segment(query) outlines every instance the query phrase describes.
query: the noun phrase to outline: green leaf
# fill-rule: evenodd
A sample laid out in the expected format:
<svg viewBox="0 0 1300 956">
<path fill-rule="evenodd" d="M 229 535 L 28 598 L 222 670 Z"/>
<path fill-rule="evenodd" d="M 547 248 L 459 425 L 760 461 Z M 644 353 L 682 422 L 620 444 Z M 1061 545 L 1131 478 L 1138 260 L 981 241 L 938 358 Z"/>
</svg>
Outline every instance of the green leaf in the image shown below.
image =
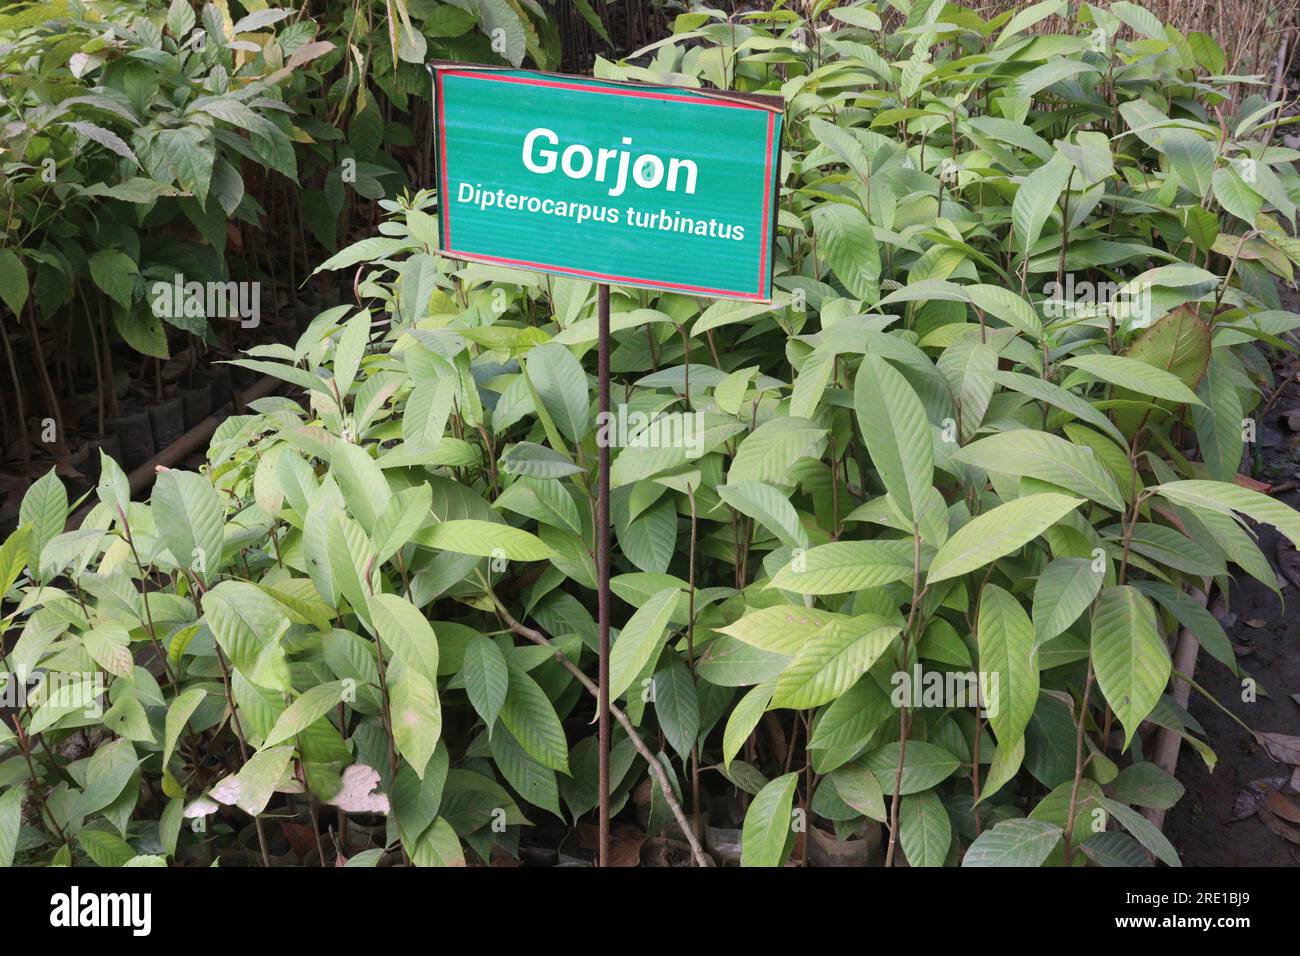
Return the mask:
<svg viewBox="0 0 1300 956">
<path fill-rule="evenodd" d="M 1063 832 L 1061 827 L 1044 821 L 1027 819 L 1011 819 L 1002 821 L 980 834 L 967 850 L 961 865 L 965 867 L 1041 867 L 1052 851 L 1060 842 Z"/>
<path fill-rule="evenodd" d="M 207 622 L 218 644 L 237 671 L 254 684 L 272 691 L 287 692 L 290 688 L 289 671 L 281 638 L 289 628 L 290 622 L 278 603 L 255 585 L 239 581 L 223 581 L 203 595 L 201 603 Z"/>
<path fill-rule="evenodd" d="M 79 832 L 76 837 L 78 844 L 98 867 L 122 867 L 136 855 L 135 850 L 121 838 L 115 834 L 100 830 L 85 829 Z"/>
<path fill-rule="evenodd" d="M 1147 849 L 1170 867 L 1182 867 L 1176 850 L 1164 835 L 1144 816 L 1125 805 L 1109 798 L 1101 797 L 1099 802 L 1121 825 Z"/>
<path fill-rule="evenodd" d="M 1184 480 L 1164 483 L 1153 489 L 1175 504 L 1226 514 L 1241 512 L 1256 521 L 1273 525 L 1295 545 L 1300 548 L 1300 513 L 1283 503 L 1264 494 L 1230 483 L 1199 480 Z"/>
<path fill-rule="evenodd" d="M 1206 198 L 1209 194 L 1214 173 L 1215 154 L 1214 146 L 1199 133 L 1188 129 L 1169 128 L 1161 132 L 1160 147 L 1167 157 L 1172 168 L 1185 188 L 1199 200 Z"/>
<path fill-rule="evenodd" d="M 12 249 L 0 249 L 0 300 L 6 304 L 16 318 L 20 317 L 29 294 L 29 282 L 23 262 Z"/>
<path fill-rule="evenodd" d="M 86 651 L 100 668 L 112 675 L 130 680 L 133 672 L 134 663 L 128 647 L 130 640 L 129 631 L 121 625 L 102 624 L 82 634 L 83 645 Z"/>
<path fill-rule="evenodd" d="M 440 738 L 442 722 L 440 703 L 435 682 L 413 666 L 404 666 L 389 680 L 390 692 L 390 717 L 394 742 L 398 751 L 422 779 Z"/>
<path fill-rule="evenodd" d="M 1115 799 L 1126 804 L 1165 810 L 1171 809 L 1184 795 L 1184 787 L 1174 776 L 1150 761 L 1141 761 L 1124 768 L 1109 787 Z"/>
<path fill-rule="evenodd" d="M 137 264 L 128 256 L 119 250 L 101 250 L 91 255 L 88 263 L 91 276 L 96 286 L 124 308 L 130 308 L 135 297 L 135 278 L 138 274 Z"/>
<path fill-rule="evenodd" d="M 752 687 L 740 700 L 732 710 L 728 717 L 723 736 L 723 755 L 724 767 L 729 768 L 732 762 L 756 727 L 767 709 L 775 689 L 776 679 L 770 679 Z"/>
<path fill-rule="evenodd" d="M 284 710 L 263 743 L 263 747 L 271 747 L 295 737 L 321 718 L 335 710 L 345 697 L 343 681 L 332 681 L 317 685 L 306 691 Z"/>
<path fill-rule="evenodd" d="M 206 696 L 206 689 L 197 686 L 189 688 L 176 697 L 169 705 L 164 724 L 164 744 L 162 765 L 165 769 L 169 762 L 177 741 L 186 728 L 187 722 Z"/>
<path fill-rule="evenodd" d="M 1201 405 L 1201 401 L 1177 376 L 1138 360 L 1123 355 L 1079 355 L 1063 360 L 1060 364 L 1074 367 L 1099 380 L 1148 396 L 1184 404 Z"/>
<path fill-rule="evenodd" d="M 851 763 L 838 768 L 830 774 L 836 793 L 848 806 L 871 819 L 881 822 L 887 821 L 887 811 L 882 787 L 874 774 L 864 766 L 857 763 Z"/>
<path fill-rule="evenodd" d="M 1036 338 L 1042 335 L 1042 323 L 1033 307 L 1019 295 L 1001 286 L 984 284 L 974 284 L 966 287 L 971 303 L 983 311 L 1006 323 L 1012 327 Z"/>
<path fill-rule="evenodd" d="M 722 633 L 757 648 L 789 657 L 793 656 L 801 645 L 832 620 L 844 619 L 843 615 L 819 609 L 793 605 L 776 605 L 753 611 L 734 622 L 718 629 Z"/>
<path fill-rule="evenodd" d="M 475 710 L 484 721 L 490 732 L 506 700 L 509 683 L 509 672 L 504 655 L 494 641 L 481 634 L 475 634 L 465 649 L 462 671 L 468 696 Z"/>
<path fill-rule="evenodd" d="M 210 795 L 219 802 L 228 805 L 235 805 L 254 816 L 263 812 L 276 787 L 284 777 L 294 750 L 291 745 L 261 750 L 252 756 L 236 774 L 223 779 L 210 790 Z"/>
<path fill-rule="evenodd" d="M 459 380 L 450 373 L 438 379 L 421 381 L 417 384 L 408 398 L 404 409 L 402 425 L 404 442 L 414 447 L 425 449 L 435 449 L 443 439 L 447 422 L 454 406 Z"/>
<path fill-rule="evenodd" d="M 946 859 L 952 838 L 951 822 L 946 809 L 936 793 L 932 789 L 901 798 L 899 810 L 899 841 L 909 864 L 914 867 L 941 867 Z"/>
<path fill-rule="evenodd" d="M 914 572 L 914 543 L 910 540 L 835 541 L 798 554 L 774 576 L 768 587 L 809 595 L 835 594 L 861 590 L 910 579 Z"/>
<path fill-rule="evenodd" d="M 1116 511 L 1124 511 L 1124 501 L 1114 478 L 1090 448 L 1076 444 L 1046 432 L 1029 429 L 1018 429 L 991 435 L 958 449 L 951 457 L 987 471 L 1039 479 L 1092 499 Z"/>
<path fill-rule="evenodd" d="M 792 844 L 791 817 L 794 797 L 799 775 L 795 773 L 788 773 L 771 781 L 755 796 L 746 813 L 742 828 L 741 867 L 779 867 L 784 861 L 788 846 Z"/>
<path fill-rule="evenodd" d="M 1240 469 L 1243 449 L 1242 435 L 1244 411 L 1238 391 L 1226 368 L 1219 362 L 1211 362 L 1198 389 L 1198 394 L 1204 403 L 1204 407 L 1193 407 L 1192 415 L 1202 457 L 1212 478 L 1219 481 L 1230 482 Z"/>
<path fill-rule="evenodd" d="M 503 524 L 476 519 L 454 519 L 444 521 L 425 530 L 415 537 L 416 542 L 425 547 L 484 557 L 503 557 L 510 560 L 525 561 L 545 560 L 554 556 L 554 552 L 536 536 L 526 531 Z"/>
<path fill-rule="evenodd" d="M 808 456 L 825 435 L 825 429 L 808 420 L 794 417 L 775 417 L 763 423 L 742 441 L 727 475 L 727 484 L 735 485 L 748 480 L 788 485 L 790 470 L 800 458 Z"/>
<path fill-rule="evenodd" d="M 1033 247 L 1056 206 L 1060 196 L 1068 181 L 1072 166 L 1059 151 L 1051 160 L 1026 177 L 1019 187 L 1012 205 L 1012 219 L 1017 247 L 1022 253 Z M 1034 84 L 1043 80 L 1052 81 L 1048 76 L 1033 79 Z M 1032 96 L 1035 90 L 1025 90 L 1022 95 Z M 1020 78 L 1025 81 L 1035 71 Z M 1078 63 L 1079 67 L 1088 68 L 1085 64 Z"/>
<path fill-rule="evenodd" d="M 665 638 L 665 632 L 682 592 L 675 588 L 668 588 L 657 593 L 642 604 L 621 630 L 611 649 L 609 669 L 609 695 L 612 700 L 623 695 L 642 671 L 659 651 Z"/>
<path fill-rule="evenodd" d="M 203 582 L 210 581 L 222 568 L 224 515 L 218 492 L 207 478 L 197 473 L 169 469 L 159 474 L 153 490 L 151 503 L 159 533 L 181 567 L 192 570 Z"/>
<path fill-rule="evenodd" d="M 1098 599 L 1092 622 L 1092 657 L 1098 686 L 1126 731 L 1125 750 L 1141 723 L 1154 709 L 1165 689 L 1172 667 L 1167 648 L 1158 630 L 1155 611 L 1149 600 L 1133 586 L 1120 585 L 1105 588 Z"/>
<path fill-rule="evenodd" d="M 1026 747 L 1026 738 L 1023 734 L 1009 745 L 998 744 L 985 776 L 980 782 L 980 802 L 994 795 L 1007 783 L 1014 779 L 1021 767 L 1024 759 Z"/>
<path fill-rule="evenodd" d="M 868 614 L 846 620 L 830 622 L 804 643 L 792 661 L 778 678 L 771 703 L 773 707 L 803 709 L 816 707 L 835 699 L 855 684 L 860 676 L 870 669 L 891 645 L 902 628 L 877 615 Z"/>
<path fill-rule="evenodd" d="M 724 502 L 737 511 L 756 520 L 774 534 L 786 547 L 807 549 L 809 545 L 808 536 L 788 495 L 771 485 L 758 481 L 740 481 L 733 484 L 719 485 L 716 490 Z"/>
<path fill-rule="evenodd" d="M 214 167 L 214 146 L 210 135 L 197 125 L 190 125 L 159 131 L 153 142 L 161 157 L 174 173 L 177 180 L 184 189 L 192 193 L 201 205 L 205 205 Z"/>
<path fill-rule="evenodd" d="M 989 721 L 1000 745 L 1012 743 L 1022 736 L 1036 705 L 1039 691 L 1039 675 L 1033 628 L 1028 617 L 1015 597 L 997 585 L 987 584 L 980 595 L 977 629 L 981 681 L 987 677 L 991 684 L 996 676 L 990 700 L 985 702 Z"/>
<path fill-rule="evenodd" d="M 999 371 L 995 373 L 996 382 L 1005 387 L 1022 393 L 1061 409 L 1103 431 L 1116 441 L 1122 443 L 1126 441 L 1123 434 L 1111 420 L 1083 398 L 1051 382 L 1032 376 L 1010 371 Z"/>
<path fill-rule="evenodd" d="M 940 746 L 916 740 L 908 740 L 906 746 L 903 769 L 898 789 L 902 796 L 928 790 L 951 775 L 960 765 L 958 758 Z M 894 792 L 900 746 L 896 740 L 877 748 L 866 756 L 865 764 L 876 776 L 886 794 L 892 796 Z"/>
<path fill-rule="evenodd" d="M 1188 629 L 1197 639 L 1205 650 L 1235 673 L 1239 671 L 1233 645 L 1216 617 L 1181 588 L 1158 581 L 1140 581 L 1135 586 L 1162 605 L 1174 615 L 1180 625 Z"/>
<path fill-rule="evenodd" d="M 63 532 L 67 517 L 68 503 L 66 491 L 54 468 L 48 472 L 30 486 L 22 498 L 19 511 L 19 524 L 29 526 L 31 531 L 28 541 L 27 565 L 35 573 L 39 573 L 41 557 L 47 544 Z"/>
<path fill-rule="evenodd" d="M 874 302 L 879 298 L 880 258 L 871 224 L 859 209 L 839 202 L 827 202 L 816 206 L 812 213 L 813 229 L 818 241 L 818 250 L 827 265 L 852 296 L 867 302 Z"/>
<path fill-rule="evenodd" d="M 567 739 L 554 707 L 540 686 L 520 668 L 510 668 L 508 692 L 500 714 L 501 721 L 527 753 L 542 766 L 565 773 L 569 772 Z"/>
<path fill-rule="evenodd" d="M 7 868 L 12 865 L 17 846 L 21 822 L 23 800 L 26 794 L 25 784 L 13 783 L 0 798 L 0 868 Z"/>
<path fill-rule="evenodd" d="M 392 649 L 393 656 L 405 665 L 417 670 L 431 682 L 435 682 L 438 675 L 439 647 L 435 633 L 428 620 L 411 602 L 395 594 L 375 594 L 368 601 L 369 611 L 376 631 L 385 644 Z"/>
<path fill-rule="evenodd" d="M 99 747 L 89 760 L 86 772 L 86 784 L 77 807 L 79 813 L 89 814 L 107 807 L 118 799 L 136 772 L 139 761 L 130 741 L 118 738 Z"/>
<path fill-rule="evenodd" d="M 695 745 L 700 723 L 700 705 L 695 680 L 679 655 L 672 655 L 669 664 L 658 671 L 654 676 L 654 708 L 660 727 L 669 743 L 683 759 L 688 759 Z"/>
<path fill-rule="evenodd" d="M 590 408 L 588 380 L 580 362 L 566 346 L 555 343 L 547 343 L 530 349 L 526 361 L 526 372 L 538 396 L 557 427 L 571 441 L 579 444 L 587 431 Z"/>
<path fill-rule="evenodd" d="M 362 310 L 345 324 L 337 340 L 334 357 L 334 383 L 339 398 L 346 398 L 352 388 L 371 332 L 371 322 L 369 310 Z"/>
<path fill-rule="evenodd" d="M 1213 196 L 1227 212 L 1244 222 L 1253 229 L 1263 206 L 1263 199 L 1244 182 L 1236 171 L 1228 166 L 1215 169 L 1212 179 Z"/>
<path fill-rule="evenodd" d="M 970 572 L 1019 549 L 1083 503 L 1082 499 L 1054 493 L 1042 493 L 1025 496 L 1000 505 L 976 517 L 961 528 L 940 547 L 929 568 L 927 581 L 931 584 Z"/>
<path fill-rule="evenodd" d="M 23 524 L 11 533 L 0 548 L 0 599 L 4 596 L 28 564 L 29 558 L 29 543 L 32 531 L 31 525 Z"/>
<path fill-rule="evenodd" d="M 1062 633 L 1082 615 L 1100 591 L 1104 578 L 1104 572 L 1095 571 L 1089 558 L 1062 557 L 1052 561 L 1039 576 L 1034 592 L 1032 608 L 1035 647 L 1039 646 Z"/>
<path fill-rule="evenodd" d="M 858 370 L 854 393 L 854 407 L 868 452 L 892 501 L 906 521 L 916 522 L 921 511 L 924 497 L 932 486 L 934 461 L 932 438 L 924 407 L 907 380 L 885 360 L 875 355 L 867 354 Z"/>
<path fill-rule="evenodd" d="M 413 865 L 421 867 L 462 867 L 466 865 L 459 839 L 450 824 L 439 816 L 428 829 L 417 840 L 415 849 L 411 855 Z"/>
</svg>

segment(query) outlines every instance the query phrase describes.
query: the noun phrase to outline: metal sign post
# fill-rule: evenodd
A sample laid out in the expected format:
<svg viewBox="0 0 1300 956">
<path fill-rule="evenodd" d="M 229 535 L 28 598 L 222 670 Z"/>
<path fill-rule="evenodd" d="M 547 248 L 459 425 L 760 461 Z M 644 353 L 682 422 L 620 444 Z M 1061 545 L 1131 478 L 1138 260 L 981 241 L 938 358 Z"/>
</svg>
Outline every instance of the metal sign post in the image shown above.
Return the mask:
<svg viewBox="0 0 1300 956">
<path fill-rule="evenodd" d="M 596 525 L 599 660 L 598 665 L 598 788 L 599 795 L 598 866 L 609 866 L 609 807 L 610 789 L 609 768 L 611 733 L 609 707 L 610 609 L 609 566 L 610 535 L 609 526 L 610 478 L 609 445 L 601 441 L 598 445 L 598 491 Z M 609 285 L 601 283 L 598 287 L 598 411 L 607 417 L 610 411 L 609 351 L 610 299 Z"/>
<path fill-rule="evenodd" d="M 450 258 L 572 277 L 597 283 L 599 411 L 607 422 L 610 412 L 610 284 L 702 297 L 770 302 L 784 103 L 781 97 L 609 81 L 500 67 L 435 62 L 433 72 L 440 252 Z M 598 491 L 595 523 L 598 605 L 599 864 L 609 865 L 610 637 L 610 454 L 607 442 L 598 442 Z"/>
</svg>

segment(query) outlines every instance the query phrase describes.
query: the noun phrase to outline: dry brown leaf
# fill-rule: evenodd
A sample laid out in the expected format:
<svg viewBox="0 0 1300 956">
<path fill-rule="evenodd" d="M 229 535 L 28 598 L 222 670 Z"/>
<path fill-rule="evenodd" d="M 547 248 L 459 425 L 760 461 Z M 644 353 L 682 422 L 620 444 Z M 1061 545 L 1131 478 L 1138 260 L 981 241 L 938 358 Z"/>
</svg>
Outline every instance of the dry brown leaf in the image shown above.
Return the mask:
<svg viewBox="0 0 1300 956">
<path fill-rule="evenodd" d="M 1271 813 L 1267 809 L 1261 808 L 1259 812 L 1260 818 L 1274 834 L 1300 846 L 1300 829 L 1291 826 Z"/>
<path fill-rule="evenodd" d="M 1271 790 L 1266 797 L 1264 806 L 1268 811 L 1281 818 L 1293 823 L 1300 823 L 1300 807 L 1282 793 L 1276 790 Z"/>
<path fill-rule="evenodd" d="M 302 824 L 282 820 L 280 823 L 282 831 L 290 844 L 295 854 L 301 859 L 306 858 L 309 854 L 314 856 L 317 852 L 317 833 L 312 827 Z"/>
<path fill-rule="evenodd" d="M 1300 764 L 1300 736 L 1289 735 L 1271 732 L 1261 732 L 1256 735 L 1260 742 L 1273 759 L 1296 766 Z"/>
</svg>

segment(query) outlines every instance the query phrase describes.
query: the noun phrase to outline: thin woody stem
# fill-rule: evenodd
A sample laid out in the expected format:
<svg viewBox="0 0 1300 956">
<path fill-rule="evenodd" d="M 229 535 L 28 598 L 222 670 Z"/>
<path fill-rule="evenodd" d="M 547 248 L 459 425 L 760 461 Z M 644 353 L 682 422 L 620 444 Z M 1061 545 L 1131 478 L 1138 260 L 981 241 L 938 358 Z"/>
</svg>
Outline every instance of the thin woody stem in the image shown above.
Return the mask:
<svg viewBox="0 0 1300 956">
<path fill-rule="evenodd" d="M 609 706 L 609 713 L 623 728 L 639 754 L 646 760 L 651 775 L 662 792 L 665 801 L 686 838 L 696 866 L 706 867 L 710 865 L 702 847 L 674 793 L 663 767 L 641 738 L 635 727 L 623 711 L 611 702 Z M 556 659 L 586 690 L 593 698 L 598 697 L 598 686 L 541 632 L 517 621 L 490 588 L 486 591 L 502 619 L 511 631 L 539 645 L 554 649 Z"/>
</svg>

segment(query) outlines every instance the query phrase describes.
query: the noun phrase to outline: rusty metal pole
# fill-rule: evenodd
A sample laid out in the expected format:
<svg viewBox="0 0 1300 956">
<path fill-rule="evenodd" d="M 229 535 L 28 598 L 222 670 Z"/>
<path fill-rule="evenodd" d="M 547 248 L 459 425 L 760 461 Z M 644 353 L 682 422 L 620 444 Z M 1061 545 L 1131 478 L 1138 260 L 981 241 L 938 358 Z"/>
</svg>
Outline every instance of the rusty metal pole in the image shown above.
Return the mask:
<svg viewBox="0 0 1300 956">
<path fill-rule="evenodd" d="M 610 503 L 609 441 L 598 442 L 598 488 L 596 528 L 599 652 L 598 675 L 598 777 L 599 809 L 598 866 L 609 866 L 610 810 L 610 711 L 609 688 L 610 628 L 609 558 L 610 540 L 609 511 Z M 610 329 L 610 292 L 608 284 L 598 285 L 598 383 L 600 420 L 608 422 L 610 399 L 609 339 Z"/>
</svg>

